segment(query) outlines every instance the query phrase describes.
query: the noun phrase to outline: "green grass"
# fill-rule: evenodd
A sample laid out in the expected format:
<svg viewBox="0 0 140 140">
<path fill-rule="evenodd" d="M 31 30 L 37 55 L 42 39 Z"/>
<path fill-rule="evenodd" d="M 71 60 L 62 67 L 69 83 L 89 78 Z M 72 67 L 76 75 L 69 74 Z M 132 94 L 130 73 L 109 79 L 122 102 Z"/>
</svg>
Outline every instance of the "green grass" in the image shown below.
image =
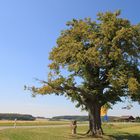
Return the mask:
<svg viewBox="0 0 140 140">
<path fill-rule="evenodd" d="M 84 135 L 84 134 L 87 130 L 88 129 L 87 126 L 79 126 L 77 131 L 77 135 L 71 135 L 71 131 L 69 127 L 50 128 L 39 128 L 25 129 L 21 128 L 0 130 L 0 140 L 140 140 L 140 124 L 104 124 L 103 127 L 105 134 L 106 135 L 101 138 L 92 138 L 89 136 Z"/>
</svg>

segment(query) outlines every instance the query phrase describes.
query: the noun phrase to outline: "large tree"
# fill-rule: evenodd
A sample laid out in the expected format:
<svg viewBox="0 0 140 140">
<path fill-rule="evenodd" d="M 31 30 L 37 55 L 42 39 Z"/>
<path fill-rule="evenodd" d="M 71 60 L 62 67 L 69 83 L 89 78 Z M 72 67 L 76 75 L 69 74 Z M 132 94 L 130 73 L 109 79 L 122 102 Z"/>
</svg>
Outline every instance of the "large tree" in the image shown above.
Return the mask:
<svg viewBox="0 0 140 140">
<path fill-rule="evenodd" d="M 108 103 L 115 104 L 116 102 L 121 101 L 123 97 L 128 97 L 135 101 L 140 101 L 140 72 L 139 68 L 140 60 L 140 26 L 131 24 L 129 20 L 120 17 L 120 11 L 113 12 L 115 13 L 109 12 L 103 13 L 99 13 L 96 21 L 93 21 L 89 18 L 79 20 L 75 19 L 67 23 L 68 28 L 61 32 L 61 34 L 57 40 L 57 44 L 50 53 L 50 57 L 51 63 L 49 66 L 50 70 L 47 81 L 40 81 L 43 83 L 41 87 L 34 87 L 28 88 L 33 91 L 33 94 L 40 94 L 44 95 L 49 94 L 63 95 L 76 102 L 77 106 L 87 110 L 89 115 L 89 129 L 92 135 L 100 133 L 103 133 L 101 126 L 100 111 L 102 106 Z"/>
</svg>

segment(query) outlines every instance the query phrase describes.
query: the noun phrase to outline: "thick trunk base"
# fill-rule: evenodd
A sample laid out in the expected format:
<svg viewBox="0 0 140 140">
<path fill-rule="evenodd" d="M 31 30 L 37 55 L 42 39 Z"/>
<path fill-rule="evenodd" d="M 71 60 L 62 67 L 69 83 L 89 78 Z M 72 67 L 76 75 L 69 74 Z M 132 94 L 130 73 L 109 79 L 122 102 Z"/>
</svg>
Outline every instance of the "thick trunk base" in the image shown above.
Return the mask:
<svg viewBox="0 0 140 140">
<path fill-rule="evenodd" d="M 91 134 L 89 135 L 96 136 L 94 135 L 100 136 L 104 134 L 103 131 L 102 127 L 101 126 L 101 120 L 100 113 L 101 107 L 97 104 L 93 104 L 91 105 L 90 106 L 88 111 L 89 113 L 89 129 L 86 134 Z"/>
<path fill-rule="evenodd" d="M 86 133 L 88 135 L 94 136 L 97 135 L 101 135 L 99 136 L 104 135 L 102 128 L 101 129 L 94 131 L 89 129 Z"/>
</svg>

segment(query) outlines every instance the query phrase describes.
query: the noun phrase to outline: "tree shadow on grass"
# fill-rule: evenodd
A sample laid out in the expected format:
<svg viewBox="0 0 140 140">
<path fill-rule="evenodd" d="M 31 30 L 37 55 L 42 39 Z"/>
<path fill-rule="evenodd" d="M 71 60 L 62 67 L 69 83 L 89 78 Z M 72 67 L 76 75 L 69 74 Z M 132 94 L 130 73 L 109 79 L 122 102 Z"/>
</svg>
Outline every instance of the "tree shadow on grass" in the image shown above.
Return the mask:
<svg viewBox="0 0 140 140">
<path fill-rule="evenodd" d="M 140 134 L 135 134 L 125 133 L 126 132 L 119 134 L 110 135 L 96 136 L 98 137 L 95 136 L 93 137 L 89 135 L 85 135 L 84 133 L 77 133 L 76 135 L 72 135 L 68 138 L 71 139 L 83 139 L 87 138 L 85 139 L 95 138 L 93 139 L 99 138 L 103 140 L 140 140 Z"/>
<path fill-rule="evenodd" d="M 108 135 L 110 136 L 116 140 L 140 140 L 140 134 L 135 134 L 125 133 L 124 131 L 124 133 L 113 135 Z"/>
<path fill-rule="evenodd" d="M 69 138 L 70 139 L 81 139 L 86 137 L 86 135 L 81 133 L 76 133 L 78 134 L 71 135 L 70 133 Z"/>
<path fill-rule="evenodd" d="M 95 138 L 93 139 L 99 138 L 97 139 L 101 138 L 102 139 L 104 137 L 100 136 L 92 136 L 85 133 L 78 133 L 74 135 L 70 135 L 69 139 L 88 139 Z"/>
</svg>

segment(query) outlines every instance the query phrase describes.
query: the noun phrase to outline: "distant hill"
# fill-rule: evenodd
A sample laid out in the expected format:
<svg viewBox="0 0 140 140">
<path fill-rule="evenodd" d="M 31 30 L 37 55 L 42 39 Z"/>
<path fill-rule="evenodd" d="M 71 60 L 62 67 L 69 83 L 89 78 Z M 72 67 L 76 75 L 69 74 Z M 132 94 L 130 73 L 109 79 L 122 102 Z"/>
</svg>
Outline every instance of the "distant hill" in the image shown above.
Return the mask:
<svg viewBox="0 0 140 140">
<path fill-rule="evenodd" d="M 88 120 L 88 116 L 57 116 L 53 117 L 49 120 L 72 120 L 83 121 L 87 121 Z"/>
<path fill-rule="evenodd" d="M 36 118 L 31 115 L 25 114 L 21 114 L 7 113 L 0 113 L 0 120 L 16 120 L 14 119 L 21 120 L 32 121 L 36 119 Z"/>
<path fill-rule="evenodd" d="M 88 121 L 88 116 L 56 116 L 54 117 L 53 117 L 49 120 L 71 120 L 84 121 Z M 113 122 L 115 120 L 120 118 L 121 117 L 113 116 L 108 116 L 108 121 Z"/>
<path fill-rule="evenodd" d="M 41 120 L 47 120 L 51 118 L 41 117 L 43 116 L 37 116 L 36 119 Z"/>
<path fill-rule="evenodd" d="M 70 120 L 84 121 L 88 121 L 88 116 L 84 115 L 83 116 L 77 115 L 71 115 L 57 116 L 50 118 L 41 117 L 39 116 L 35 117 L 31 115 L 27 114 L 23 114 L 9 113 L 0 113 L 0 120 L 13 120 L 17 119 L 18 120 L 29 121 L 33 121 L 37 119 L 40 120 L 40 119 L 43 120 L 58 121 L 63 120 L 67 120 L 72 121 Z M 108 121 L 110 122 L 119 121 L 121 117 L 115 116 L 108 116 Z M 103 120 L 103 117 L 100 118 Z"/>
</svg>

